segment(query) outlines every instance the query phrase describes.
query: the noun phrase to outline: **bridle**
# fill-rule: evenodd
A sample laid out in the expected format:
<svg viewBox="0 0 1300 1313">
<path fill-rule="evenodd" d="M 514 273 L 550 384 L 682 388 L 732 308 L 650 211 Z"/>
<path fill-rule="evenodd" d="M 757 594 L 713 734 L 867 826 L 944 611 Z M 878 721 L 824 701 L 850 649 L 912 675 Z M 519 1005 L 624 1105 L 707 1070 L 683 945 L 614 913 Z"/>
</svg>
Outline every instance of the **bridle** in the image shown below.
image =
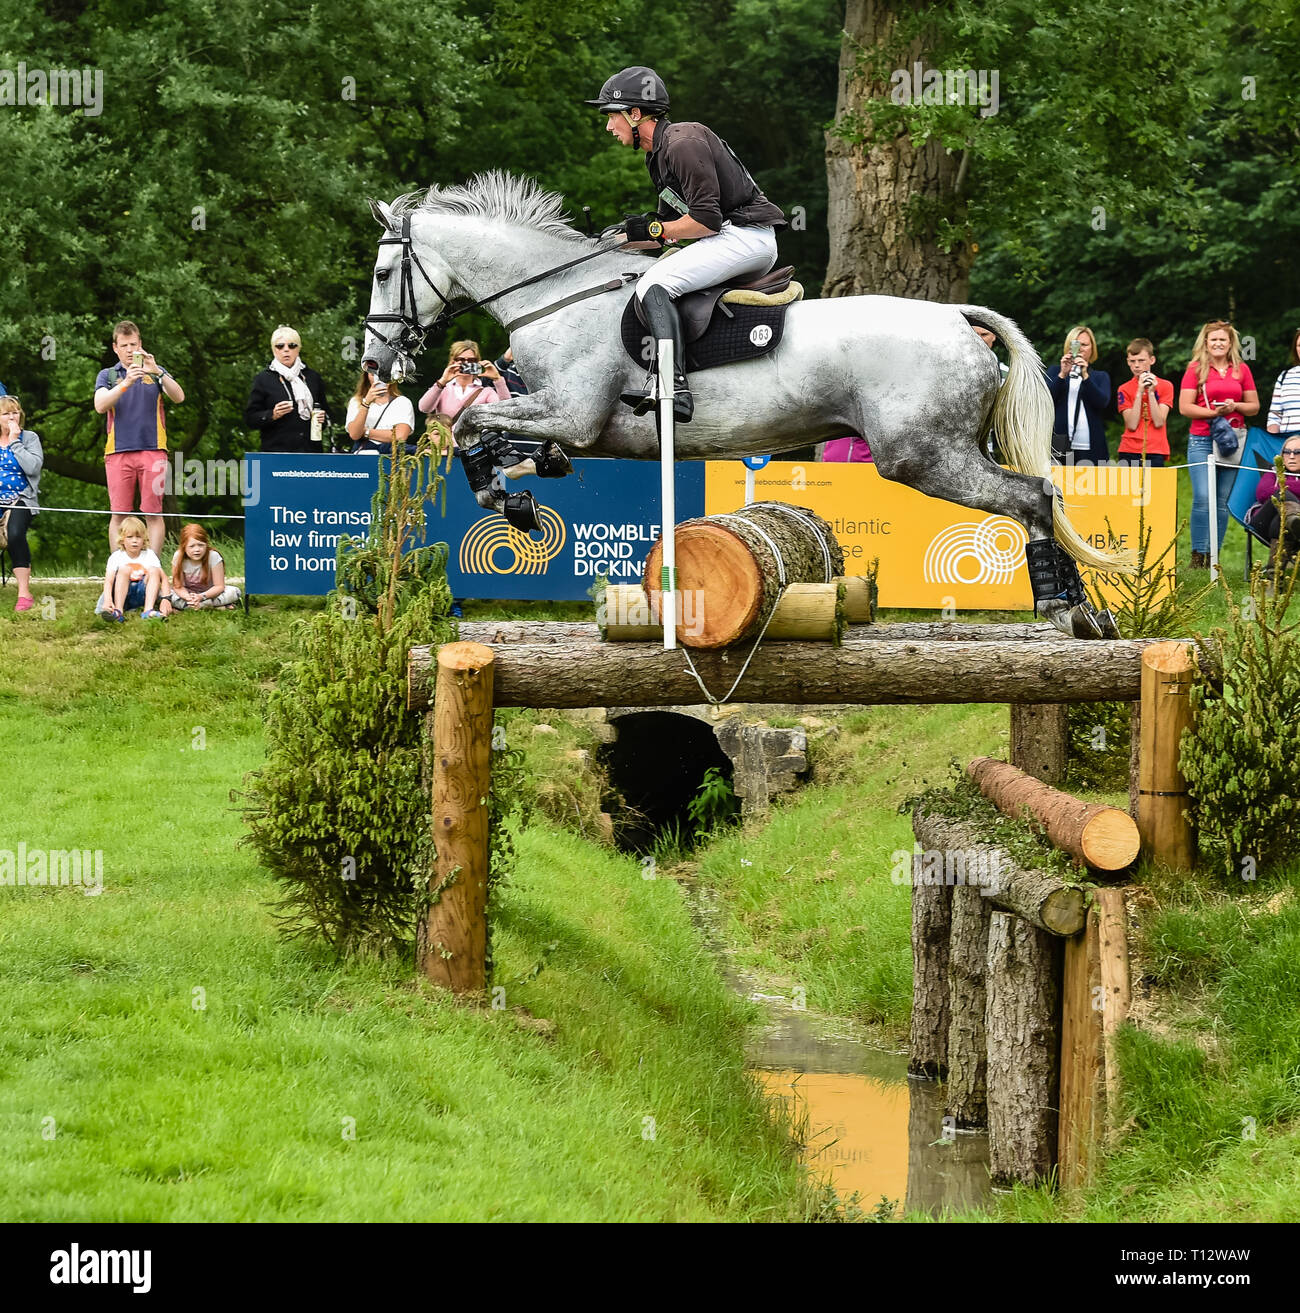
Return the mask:
<svg viewBox="0 0 1300 1313">
<path fill-rule="evenodd" d="M 520 281 L 489 296 L 454 309 L 452 303 L 435 284 L 413 249 L 410 215 L 401 217 L 400 235 L 391 233 L 379 240 L 379 245 L 399 244 L 402 248 L 399 282 L 399 308 L 396 313 L 374 314 L 366 316 L 365 327 L 394 352 L 399 362 L 410 361 L 424 349 L 428 336 L 441 334 L 458 318 L 509 294 L 618 248 L 603 246 L 578 258 Z M 552 304 L 506 326 L 509 331 L 583 297 L 618 288 L 640 275 L 629 274 Z M 414 278 L 416 270 L 443 305 L 428 325 L 421 323 L 414 287 Z M 397 330 L 391 337 L 375 325 L 398 325 Z M 613 229 L 607 229 L 600 236 L 606 237 Z"/>
</svg>

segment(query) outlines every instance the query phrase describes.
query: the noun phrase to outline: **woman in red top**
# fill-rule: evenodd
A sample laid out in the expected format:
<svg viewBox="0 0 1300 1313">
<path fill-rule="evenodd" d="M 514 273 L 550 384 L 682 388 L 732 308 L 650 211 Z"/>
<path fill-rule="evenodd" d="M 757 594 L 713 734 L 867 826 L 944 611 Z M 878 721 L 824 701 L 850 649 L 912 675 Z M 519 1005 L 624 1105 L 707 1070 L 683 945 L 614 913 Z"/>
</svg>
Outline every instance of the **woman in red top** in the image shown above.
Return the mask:
<svg viewBox="0 0 1300 1313">
<path fill-rule="evenodd" d="M 1228 520 L 1227 504 L 1241 459 L 1245 434 L 1245 417 L 1259 413 L 1259 398 L 1251 371 L 1242 359 L 1239 336 L 1231 324 L 1223 320 L 1208 321 L 1198 333 L 1190 363 L 1182 379 L 1179 397 L 1179 413 L 1191 420 L 1188 454 L 1193 495 L 1191 522 L 1192 568 L 1208 568 L 1210 545 L 1207 459 L 1213 454 L 1216 465 L 1217 549 L 1221 547 Z M 1239 442 L 1236 451 L 1226 456 L 1218 451 L 1210 435 L 1210 420 L 1216 416 L 1225 416 L 1238 434 Z"/>
</svg>

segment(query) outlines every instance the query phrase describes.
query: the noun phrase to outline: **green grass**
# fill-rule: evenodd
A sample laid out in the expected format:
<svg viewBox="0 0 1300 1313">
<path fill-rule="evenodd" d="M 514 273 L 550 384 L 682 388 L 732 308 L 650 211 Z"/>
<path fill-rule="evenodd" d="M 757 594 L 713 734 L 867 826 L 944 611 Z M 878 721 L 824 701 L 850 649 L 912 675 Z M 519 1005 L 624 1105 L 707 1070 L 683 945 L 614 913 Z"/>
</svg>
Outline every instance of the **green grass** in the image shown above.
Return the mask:
<svg viewBox="0 0 1300 1313">
<path fill-rule="evenodd" d="M 0 1183 L 8 1219 L 87 1220 L 791 1220 L 808 1212 L 810 1195 L 784 1138 L 742 1065 L 746 1006 L 726 992 L 671 881 L 643 881 L 639 865 L 540 823 L 522 836 L 518 871 L 504 897 L 494 936 L 506 1010 L 472 1009 L 415 982 L 408 964 L 336 963 L 325 952 L 281 941 L 266 910 L 274 887 L 244 848 L 228 792 L 263 755 L 259 691 L 283 659 L 294 608 L 185 616 L 165 626 L 92 627 L 85 589 L 61 591 L 57 620 L 0 616 L 7 658 L 0 693 L 5 759 L 30 764 L 12 783 L 0 847 L 97 847 L 104 852 L 104 893 L 89 898 L 78 889 L 1 888 Z M 555 1023 L 549 1036 L 530 1027 L 530 1015 Z"/>
</svg>

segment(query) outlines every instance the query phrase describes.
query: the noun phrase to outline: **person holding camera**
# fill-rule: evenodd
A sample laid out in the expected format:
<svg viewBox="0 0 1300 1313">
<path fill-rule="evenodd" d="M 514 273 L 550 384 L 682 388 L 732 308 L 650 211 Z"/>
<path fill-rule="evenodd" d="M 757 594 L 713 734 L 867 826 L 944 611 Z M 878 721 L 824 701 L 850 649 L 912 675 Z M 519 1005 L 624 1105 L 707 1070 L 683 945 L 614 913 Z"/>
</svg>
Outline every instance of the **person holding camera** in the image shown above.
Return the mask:
<svg viewBox="0 0 1300 1313">
<path fill-rule="evenodd" d="M 38 491 L 43 461 L 43 450 L 37 433 L 24 429 L 24 414 L 18 398 L 6 393 L 0 400 L 0 522 L 3 526 L 18 592 L 14 610 L 21 613 L 32 609 L 34 603 L 30 588 L 31 555 L 26 533 L 34 516 L 39 513 Z"/>
<path fill-rule="evenodd" d="M 1105 413 L 1111 399 L 1111 382 L 1107 373 L 1094 367 L 1098 357 L 1095 336 L 1087 325 L 1077 325 L 1068 332 L 1058 368 L 1048 368 L 1046 381 L 1055 406 L 1055 417 L 1052 443 L 1053 459 L 1058 463 L 1081 463 L 1100 464 L 1110 460 L 1104 425 Z"/>
<path fill-rule="evenodd" d="M 147 525 L 151 548 L 155 554 L 161 551 L 165 535 L 161 504 L 167 472 L 167 438 L 163 398 L 181 405 L 185 394 L 175 379 L 143 347 L 139 327 L 131 321 L 120 321 L 112 331 L 112 345 L 119 362 L 98 372 L 93 400 L 95 410 L 106 417 L 105 467 L 111 514 L 109 524 L 110 551 L 117 550 L 122 520 L 134 510 L 135 489 L 139 486 L 139 507 Z"/>
<path fill-rule="evenodd" d="M 245 425 L 260 431 L 262 452 L 320 454 L 324 449 L 321 429 L 329 417 L 323 379 L 300 358 L 301 335 L 291 327 L 280 324 L 271 335 L 273 357 L 268 367 L 255 377 L 245 412 Z"/>
<path fill-rule="evenodd" d="M 383 382 L 369 371 L 362 369 L 353 397 L 349 401 L 346 419 L 346 430 L 354 445 L 352 449 L 354 454 L 392 455 L 405 445 L 413 432 L 415 423 L 414 410 L 410 400 L 403 396 L 397 382 Z"/>
<path fill-rule="evenodd" d="M 1118 408 L 1126 428 L 1119 445 L 1118 464 L 1146 464 L 1152 467 L 1162 467 L 1170 451 L 1165 424 L 1174 402 L 1173 384 L 1153 373 L 1156 359 L 1153 345 L 1149 339 L 1142 338 L 1131 341 L 1127 349 L 1127 362 L 1133 376 L 1117 389 Z"/>
<path fill-rule="evenodd" d="M 1234 327 L 1224 319 L 1206 322 L 1196 337 L 1191 360 L 1182 379 L 1179 394 L 1179 412 L 1191 420 L 1188 445 L 1189 472 L 1193 494 L 1191 521 L 1191 569 L 1205 569 L 1210 564 L 1209 501 L 1207 461 L 1212 455 L 1216 466 L 1217 549 L 1221 547 L 1229 518 L 1228 502 L 1242 458 L 1247 416 L 1257 415 L 1260 405 L 1255 381 L 1241 354 L 1240 339 Z"/>
<path fill-rule="evenodd" d="M 477 342 L 470 340 L 453 342 L 449 352 L 448 364 L 442 375 L 419 400 L 418 407 L 422 413 L 442 417 L 451 428 L 462 411 L 472 405 L 494 403 L 511 397 L 507 385 L 496 365 L 482 359 Z"/>
</svg>

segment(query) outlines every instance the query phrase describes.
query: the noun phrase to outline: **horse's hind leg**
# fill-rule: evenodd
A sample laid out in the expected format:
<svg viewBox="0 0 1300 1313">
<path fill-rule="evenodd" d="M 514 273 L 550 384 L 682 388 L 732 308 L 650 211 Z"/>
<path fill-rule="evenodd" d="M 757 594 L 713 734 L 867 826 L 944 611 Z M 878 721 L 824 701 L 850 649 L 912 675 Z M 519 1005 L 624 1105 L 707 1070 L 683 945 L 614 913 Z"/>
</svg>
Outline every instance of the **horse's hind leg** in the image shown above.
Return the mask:
<svg viewBox="0 0 1300 1313">
<path fill-rule="evenodd" d="M 1087 602 L 1074 564 L 1054 542 L 1052 517 L 1054 492 L 1050 481 L 1004 469 L 987 458 L 973 442 L 966 444 L 949 436 L 926 444 L 910 433 L 905 441 L 878 436 L 870 438 L 874 460 L 882 476 L 903 482 L 931 496 L 986 512 L 1010 516 L 1025 527 L 1029 540 L 1026 549 L 1037 609 L 1060 631 L 1078 637 L 1118 636 L 1108 612 L 1099 616 Z"/>
</svg>

